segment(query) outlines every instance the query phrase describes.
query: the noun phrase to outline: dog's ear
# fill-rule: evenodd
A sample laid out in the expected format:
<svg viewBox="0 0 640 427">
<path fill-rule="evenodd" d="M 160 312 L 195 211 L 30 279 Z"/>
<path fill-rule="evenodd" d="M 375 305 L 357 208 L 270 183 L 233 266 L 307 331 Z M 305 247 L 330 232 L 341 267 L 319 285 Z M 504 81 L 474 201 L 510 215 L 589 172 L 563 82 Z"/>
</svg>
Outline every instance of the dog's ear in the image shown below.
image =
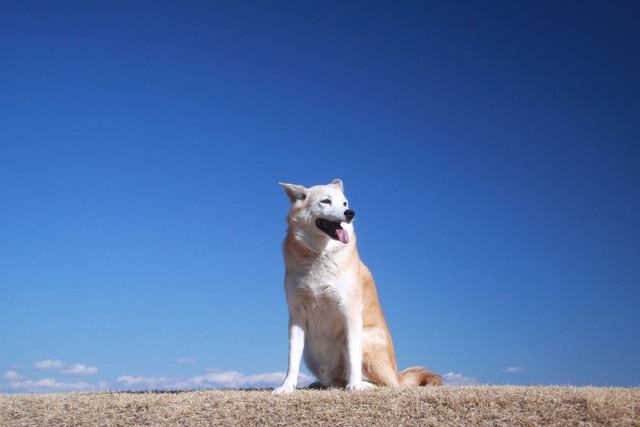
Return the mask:
<svg viewBox="0 0 640 427">
<path fill-rule="evenodd" d="M 291 203 L 295 203 L 297 201 L 301 201 L 306 199 L 307 190 L 304 186 L 286 183 L 279 183 L 279 185 L 283 187 L 287 194 L 289 198 Z"/>
<path fill-rule="evenodd" d="M 343 193 L 344 191 L 343 181 L 341 179 L 337 178 L 336 178 L 329 184 L 338 187 Z"/>
</svg>

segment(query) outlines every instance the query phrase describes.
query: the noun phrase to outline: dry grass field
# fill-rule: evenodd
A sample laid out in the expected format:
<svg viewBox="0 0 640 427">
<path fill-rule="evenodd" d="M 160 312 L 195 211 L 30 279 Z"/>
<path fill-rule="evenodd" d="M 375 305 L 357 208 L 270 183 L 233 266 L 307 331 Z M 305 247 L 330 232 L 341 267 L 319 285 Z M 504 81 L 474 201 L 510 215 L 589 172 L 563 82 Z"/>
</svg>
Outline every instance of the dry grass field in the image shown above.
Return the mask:
<svg viewBox="0 0 640 427">
<path fill-rule="evenodd" d="M 640 388 L 552 387 L 466 386 L 462 387 L 436 387 L 375 390 L 350 394 L 341 390 L 301 390 L 289 396 L 272 396 L 268 390 L 215 390 L 169 393 L 77 393 L 0 395 L 0 426 L 153 426 L 260 425 L 295 426 L 488 426 L 585 425 L 640 426 Z"/>
</svg>

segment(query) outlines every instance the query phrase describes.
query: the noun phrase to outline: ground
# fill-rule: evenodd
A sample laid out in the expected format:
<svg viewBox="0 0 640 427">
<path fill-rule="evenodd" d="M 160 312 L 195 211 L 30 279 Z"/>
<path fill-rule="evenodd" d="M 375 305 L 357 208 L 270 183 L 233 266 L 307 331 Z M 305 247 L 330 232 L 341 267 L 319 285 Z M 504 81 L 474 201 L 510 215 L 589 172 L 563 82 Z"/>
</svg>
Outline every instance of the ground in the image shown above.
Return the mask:
<svg viewBox="0 0 640 427">
<path fill-rule="evenodd" d="M 337 390 L 300 390 L 289 396 L 272 396 L 268 390 L 215 390 L 169 393 L 63 393 L 41 394 L 0 394 L 0 426 L 8 426 L 200 426 L 206 425 L 347 426 L 476 426 L 595 425 L 640 426 L 640 388 L 553 387 L 478 386 L 450 387 L 382 389 L 353 393 Z"/>
</svg>

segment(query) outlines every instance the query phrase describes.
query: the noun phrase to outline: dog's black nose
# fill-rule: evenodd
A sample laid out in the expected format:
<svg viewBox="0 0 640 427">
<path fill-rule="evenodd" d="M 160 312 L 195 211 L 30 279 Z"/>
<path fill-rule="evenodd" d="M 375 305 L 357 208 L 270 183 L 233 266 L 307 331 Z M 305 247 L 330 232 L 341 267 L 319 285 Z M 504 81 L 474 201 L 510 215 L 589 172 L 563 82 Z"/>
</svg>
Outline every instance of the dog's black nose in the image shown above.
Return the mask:
<svg viewBox="0 0 640 427">
<path fill-rule="evenodd" d="M 354 217 L 355 216 L 355 212 L 353 210 L 349 209 L 347 211 L 346 209 L 344 213 L 346 220 L 347 218 L 347 222 L 351 222 L 351 221 Z"/>
</svg>

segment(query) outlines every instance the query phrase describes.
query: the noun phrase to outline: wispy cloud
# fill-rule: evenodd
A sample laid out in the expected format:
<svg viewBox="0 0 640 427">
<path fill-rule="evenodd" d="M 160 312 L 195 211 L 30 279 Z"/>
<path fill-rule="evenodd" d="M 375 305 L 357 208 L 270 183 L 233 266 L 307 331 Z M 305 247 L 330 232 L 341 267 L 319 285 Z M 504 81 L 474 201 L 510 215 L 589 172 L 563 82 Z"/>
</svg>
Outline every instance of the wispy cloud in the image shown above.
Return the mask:
<svg viewBox="0 0 640 427">
<path fill-rule="evenodd" d="M 91 391 L 108 390 L 181 390 L 215 388 L 229 388 L 270 387 L 279 385 L 285 377 L 285 372 L 273 372 L 254 374 L 246 374 L 236 371 L 223 371 L 216 369 L 206 369 L 204 374 L 188 377 L 179 377 L 120 375 L 114 383 L 83 381 L 70 381 L 55 376 L 90 376 L 98 373 L 98 368 L 80 363 L 65 365 L 62 361 L 53 359 L 44 359 L 32 364 L 33 369 L 41 371 L 56 371 L 45 378 L 27 378 L 15 369 L 6 370 L 2 376 L 6 382 L 0 384 L 0 391 L 28 393 L 36 392 Z M 299 374 L 299 386 L 306 386 L 314 380 L 311 375 Z M 189 358 L 180 358 L 175 361 L 181 364 L 195 364 L 197 360 Z"/>
<path fill-rule="evenodd" d="M 37 370 L 51 370 L 62 369 L 65 365 L 59 360 L 45 359 L 34 363 L 33 368 Z"/>
<path fill-rule="evenodd" d="M 504 369 L 503 368 L 503 372 L 508 373 L 517 373 L 522 371 L 525 369 L 522 367 L 508 367 Z"/>
<path fill-rule="evenodd" d="M 459 373 L 449 372 L 442 376 L 446 385 L 477 385 L 478 381 L 474 378 L 465 376 Z"/>
<path fill-rule="evenodd" d="M 9 370 L 4 373 L 3 378 L 7 380 L 12 381 L 20 380 L 22 377 L 22 375 L 18 372 L 14 370 Z"/>
<path fill-rule="evenodd" d="M 163 388 L 170 383 L 169 379 L 162 377 L 146 377 L 138 376 L 125 375 L 118 377 L 117 382 L 125 386 L 140 386 L 146 388 Z"/>
<path fill-rule="evenodd" d="M 84 376 L 95 375 L 98 371 L 97 367 L 93 367 L 87 366 L 83 364 L 74 364 L 61 371 L 62 375 L 73 376 Z"/>
<path fill-rule="evenodd" d="M 4 378 L 10 382 L 4 385 L 0 385 L 0 388 L 23 392 L 79 391 L 120 390 L 186 390 L 195 389 L 218 388 L 270 387 L 279 385 L 285 376 L 285 372 L 273 372 L 247 375 L 237 371 L 221 371 L 209 368 L 205 374 L 196 376 L 180 378 L 136 376 L 132 375 L 122 375 L 112 384 L 105 382 L 71 382 L 61 381 L 54 378 L 46 378 L 37 380 L 25 379 L 16 371 L 5 371 Z M 474 385 L 479 383 L 475 378 L 465 376 L 460 373 L 448 372 L 442 376 L 446 385 Z M 97 368 L 86 366 L 82 364 L 74 364 L 64 371 L 69 375 L 91 375 L 97 372 Z M 305 386 L 312 382 L 314 377 L 304 374 L 299 375 L 299 386 Z"/>
<path fill-rule="evenodd" d="M 246 375 L 236 371 L 223 371 L 218 372 L 209 372 L 203 375 L 185 378 L 147 377 L 127 375 L 120 376 L 116 381 L 122 386 L 128 389 L 157 389 L 168 390 L 218 388 L 266 387 L 274 386 L 280 384 L 284 377 L 284 372 L 276 372 L 250 375 Z M 299 379 L 299 384 L 306 385 L 312 381 L 313 377 L 304 374 L 300 374 Z"/>
<path fill-rule="evenodd" d="M 49 377 L 40 379 L 26 378 L 14 368 L 5 372 L 2 377 L 9 382 L 0 385 L 0 389 L 12 391 L 16 391 L 28 393 L 33 392 L 76 391 L 95 391 L 108 389 L 109 384 L 103 381 L 99 382 L 82 382 L 64 381 L 53 377 Z M 80 363 L 69 365 L 65 365 L 62 361 L 55 359 L 45 359 L 34 363 L 31 368 L 40 371 L 56 371 L 46 375 L 83 376 L 88 376 L 98 374 L 98 368 Z"/>
<path fill-rule="evenodd" d="M 108 389 L 109 385 L 105 382 L 94 383 L 82 382 L 61 382 L 53 378 L 43 378 L 45 379 L 35 380 L 11 381 L 6 387 L 10 389 L 17 390 L 24 392 L 37 392 L 60 391 L 95 391 Z"/>
<path fill-rule="evenodd" d="M 58 370 L 62 375 L 69 376 L 84 376 L 95 375 L 98 371 L 98 367 L 88 366 L 82 363 L 78 363 L 70 365 L 65 365 L 61 360 L 45 359 L 33 364 L 33 368 L 37 370 L 48 371 Z"/>
<path fill-rule="evenodd" d="M 175 361 L 179 365 L 194 365 L 197 363 L 196 359 L 190 358 L 179 358 Z"/>
</svg>

